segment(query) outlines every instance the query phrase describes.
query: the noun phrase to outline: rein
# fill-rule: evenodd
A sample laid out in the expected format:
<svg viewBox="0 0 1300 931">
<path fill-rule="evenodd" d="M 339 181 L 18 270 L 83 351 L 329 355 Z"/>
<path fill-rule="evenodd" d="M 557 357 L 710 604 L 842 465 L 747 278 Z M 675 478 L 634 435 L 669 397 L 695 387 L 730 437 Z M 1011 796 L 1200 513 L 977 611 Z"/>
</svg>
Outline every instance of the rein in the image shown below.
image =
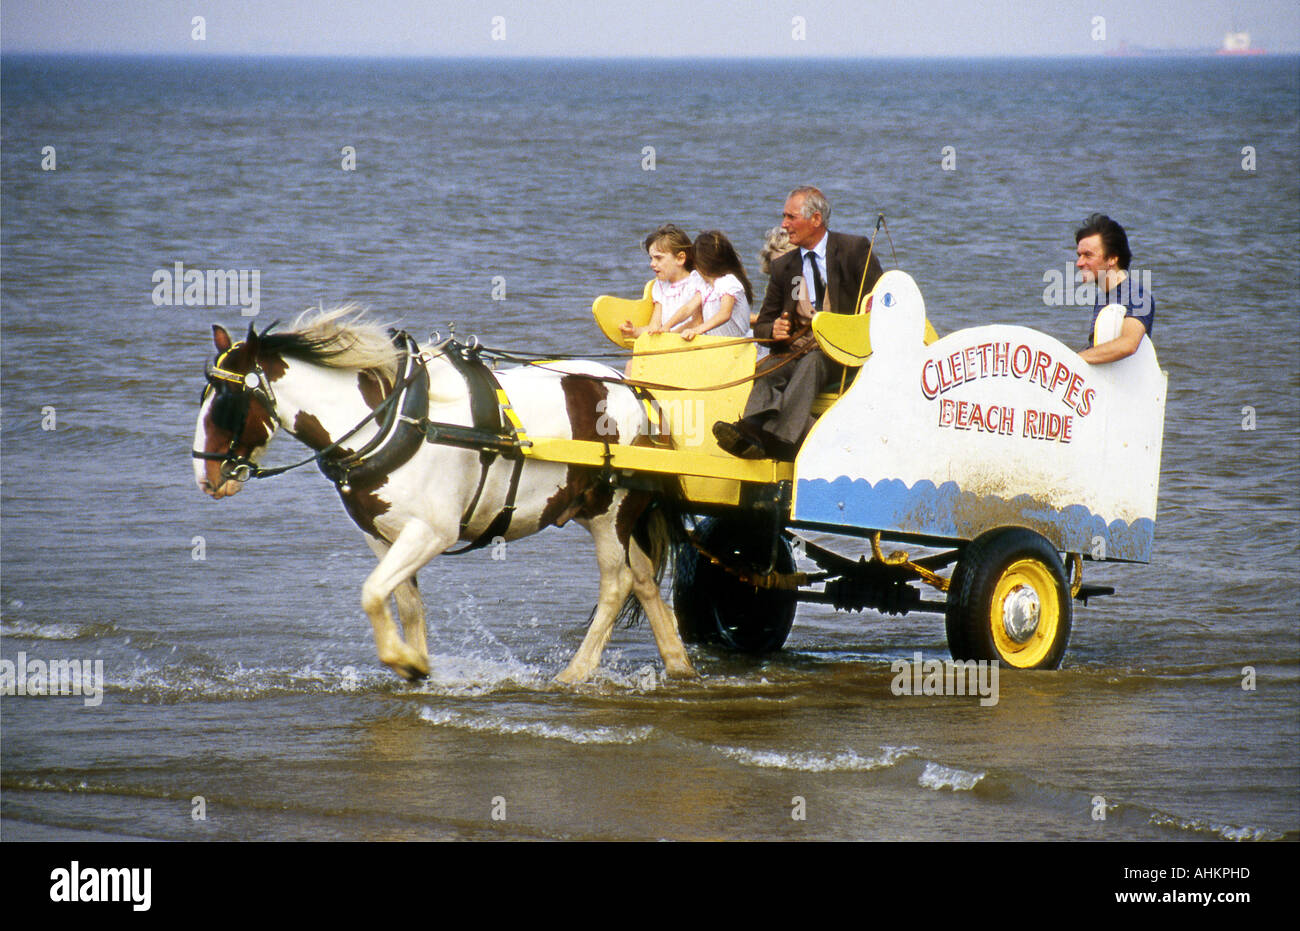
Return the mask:
<svg viewBox="0 0 1300 931">
<path fill-rule="evenodd" d="M 558 356 L 565 358 L 602 359 L 616 359 L 627 358 L 629 353 L 624 350 L 601 353 L 580 352 L 568 353 L 534 353 L 480 346 L 478 350 L 496 359 L 523 364 L 533 364 L 540 360 L 554 359 Z M 650 356 L 713 350 L 751 343 L 760 344 L 773 344 L 781 341 L 769 338 L 747 337 L 733 337 L 706 345 L 696 344 L 631 353 L 636 356 Z"/>
<path fill-rule="evenodd" d="M 704 392 L 722 390 L 754 381 L 780 369 L 802 357 L 812 350 L 814 343 L 809 343 L 807 346 L 779 357 L 780 361 L 765 368 L 755 367 L 754 373 L 728 382 L 709 386 L 689 387 L 651 382 L 619 376 L 607 376 L 548 368 L 546 362 L 534 361 L 524 363 L 553 373 L 596 381 L 652 390 L 693 391 Z M 675 349 L 662 352 L 671 352 L 682 351 Z"/>
</svg>

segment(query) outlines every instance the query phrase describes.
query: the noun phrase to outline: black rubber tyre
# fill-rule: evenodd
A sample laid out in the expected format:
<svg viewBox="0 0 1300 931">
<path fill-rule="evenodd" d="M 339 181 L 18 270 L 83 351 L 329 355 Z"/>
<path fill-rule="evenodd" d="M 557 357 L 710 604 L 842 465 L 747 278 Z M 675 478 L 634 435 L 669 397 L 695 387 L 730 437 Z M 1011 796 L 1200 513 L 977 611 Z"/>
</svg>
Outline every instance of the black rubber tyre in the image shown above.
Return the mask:
<svg viewBox="0 0 1300 931">
<path fill-rule="evenodd" d="M 950 653 L 957 660 L 996 660 L 1011 667 L 1055 669 L 1059 667 L 1067 646 L 1072 624 L 1072 605 L 1067 574 L 1055 547 L 1041 535 L 1026 528 L 1010 527 L 987 531 L 967 546 L 951 577 L 945 620 Z"/>
<path fill-rule="evenodd" d="M 780 650 L 790 632 L 798 603 L 792 591 L 760 589 L 744 583 L 700 554 L 689 542 L 678 549 L 674 581 L 674 609 L 683 641 L 718 645 L 737 652 L 759 654 Z M 771 536 L 752 524 L 706 517 L 698 526 L 697 537 L 701 546 L 734 568 L 752 571 L 765 571 L 770 558 Z M 776 570 L 787 574 L 796 568 L 788 542 L 782 537 L 777 544 Z"/>
</svg>

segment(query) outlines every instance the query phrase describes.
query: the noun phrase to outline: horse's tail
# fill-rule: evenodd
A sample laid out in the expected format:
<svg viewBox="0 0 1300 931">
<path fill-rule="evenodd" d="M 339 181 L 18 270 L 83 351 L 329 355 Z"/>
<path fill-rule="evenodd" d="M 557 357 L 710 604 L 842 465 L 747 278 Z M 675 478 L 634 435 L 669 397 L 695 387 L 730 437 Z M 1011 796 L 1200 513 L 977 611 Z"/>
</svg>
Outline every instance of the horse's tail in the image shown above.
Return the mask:
<svg viewBox="0 0 1300 931">
<path fill-rule="evenodd" d="M 654 567 L 656 584 L 661 584 L 666 571 L 671 568 L 679 545 L 688 541 L 685 513 L 681 510 L 679 494 L 667 493 L 653 498 L 642 512 L 632 530 L 632 538 L 649 557 Z M 644 617 L 644 610 L 634 591 L 623 604 L 615 620 L 627 627 L 635 627 Z"/>
</svg>

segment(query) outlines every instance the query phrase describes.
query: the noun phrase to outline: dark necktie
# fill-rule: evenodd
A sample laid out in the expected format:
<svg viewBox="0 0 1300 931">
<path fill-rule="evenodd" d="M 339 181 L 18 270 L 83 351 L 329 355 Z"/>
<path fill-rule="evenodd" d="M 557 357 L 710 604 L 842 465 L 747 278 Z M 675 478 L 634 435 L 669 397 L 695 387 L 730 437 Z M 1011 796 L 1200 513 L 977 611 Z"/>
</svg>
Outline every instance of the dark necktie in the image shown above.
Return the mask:
<svg viewBox="0 0 1300 931">
<path fill-rule="evenodd" d="M 817 311 L 821 311 L 823 308 L 825 287 L 821 273 L 819 269 L 816 254 L 813 252 L 808 252 L 808 259 L 812 269 L 814 290 L 814 306 Z"/>
</svg>

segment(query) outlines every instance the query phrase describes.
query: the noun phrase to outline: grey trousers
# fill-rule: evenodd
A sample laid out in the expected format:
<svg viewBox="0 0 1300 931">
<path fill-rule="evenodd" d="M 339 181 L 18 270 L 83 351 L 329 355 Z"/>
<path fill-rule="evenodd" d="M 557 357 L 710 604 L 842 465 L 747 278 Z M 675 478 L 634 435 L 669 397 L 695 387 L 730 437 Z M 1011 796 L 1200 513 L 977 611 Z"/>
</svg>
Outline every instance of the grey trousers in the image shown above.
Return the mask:
<svg viewBox="0 0 1300 931">
<path fill-rule="evenodd" d="M 842 367 L 815 348 L 801 358 L 755 380 L 742 418 L 780 440 L 797 446 L 813 423 L 811 409 L 816 396 L 830 381 L 839 377 Z"/>
</svg>

